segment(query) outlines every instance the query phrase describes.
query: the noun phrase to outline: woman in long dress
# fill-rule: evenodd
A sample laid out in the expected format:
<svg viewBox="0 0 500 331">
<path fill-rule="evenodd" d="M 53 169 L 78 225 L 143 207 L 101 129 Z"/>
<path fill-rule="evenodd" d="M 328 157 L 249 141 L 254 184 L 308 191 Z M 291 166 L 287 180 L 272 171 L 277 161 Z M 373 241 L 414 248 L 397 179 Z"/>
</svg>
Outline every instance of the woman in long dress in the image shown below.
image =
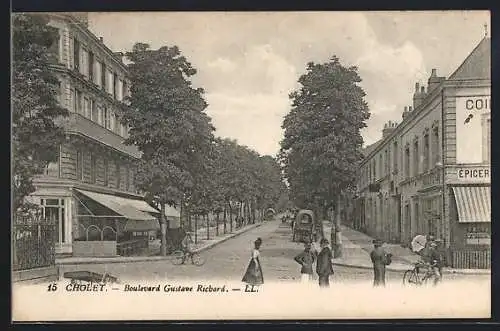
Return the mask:
<svg viewBox="0 0 500 331">
<path fill-rule="evenodd" d="M 258 238 L 254 243 L 254 247 L 250 261 L 242 280 L 244 282 L 250 285 L 260 285 L 264 283 L 262 270 L 261 265 L 259 259 L 260 254 L 259 250 L 261 246 L 262 242 L 261 238 Z"/>
</svg>

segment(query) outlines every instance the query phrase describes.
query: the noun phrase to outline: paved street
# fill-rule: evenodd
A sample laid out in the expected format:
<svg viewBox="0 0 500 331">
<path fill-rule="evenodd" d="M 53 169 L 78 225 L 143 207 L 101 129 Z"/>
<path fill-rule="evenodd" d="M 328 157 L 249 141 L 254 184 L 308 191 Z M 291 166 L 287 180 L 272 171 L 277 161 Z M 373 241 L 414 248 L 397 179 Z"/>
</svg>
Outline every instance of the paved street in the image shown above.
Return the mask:
<svg viewBox="0 0 500 331">
<path fill-rule="evenodd" d="M 203 252 L 202 256 L 206 259 L 206 263 L 200 267 L 189 265 L 174 266 L 170 260 L 124 263 L 65 265 L 61 265 L 61 272 L 77 270 L 86 270 L 98 272 L 107 272 L 118 277 L 123 280 L 153 280 L 157 279 L 180 280 L 197 280 L 202 279 L 236 281 L 240 280 L 248 263 L 254 240 L 258 237 L 262 237 L 261 260 L 265 282 L 284 281 L 298 281 L 300 268 L 292 258 L 302 250 L 302 244 L 291 242 L 291 230 L 289 226 L 277 221 L 271 221 L 257 228 L 253 229 Z M 362 281 L 370 282 L 372 278 L 372 270 L 335 266 L 335 274 L 332 281 L 345 283 Z M 445 275 L 445 280 L 457 279 L 464 280 L 488 280 L 490 275 L 460 275 Z M 387 272 L 387 282 L 400 283 L 402 279 L 402 272 Z"/>
</svg>

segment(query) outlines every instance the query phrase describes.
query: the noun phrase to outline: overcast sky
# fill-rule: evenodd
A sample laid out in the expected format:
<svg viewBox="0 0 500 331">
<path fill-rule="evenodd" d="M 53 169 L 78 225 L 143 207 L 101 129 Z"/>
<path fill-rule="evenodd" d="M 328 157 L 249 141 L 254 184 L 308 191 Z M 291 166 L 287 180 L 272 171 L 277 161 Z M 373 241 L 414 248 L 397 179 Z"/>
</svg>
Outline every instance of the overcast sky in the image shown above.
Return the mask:
<svg viewBox="0 0 500 331">
<path fill-rule="evenodd" d="M 389 120 L 400 121 L 403 107 L 410 104 L 415 82 L 426 82 L 432 68 L 437 68 L 439 76 L 449 76 L 485 35 L 485 24 L 490 24 L 489 12 L 464 12 L 339 12 L 223 13 L 91 13 L 89 17 L 91 30 L 98 36 L 102 36 L 106 45 L 114 51 L 129 51 L 135 42 L 149 43 L 155 49 L 164 45 L 177 46 L 198 71 L 194 84 L 205 89 L 209 113 L 219 136 L 233 138 L 263 154 L 276 155 L 282 135 L 281 122 L 291 106 L 287 95 L 297 87 L 298 77 L 304 73 L 307 61 L 325 62 L 333 55 L 338 56 L 344 65 L 358 65 L 372 116 L 363 134 L 366 144 L 371 144 L 380 138 L 383 124 Z"/>
</svg>

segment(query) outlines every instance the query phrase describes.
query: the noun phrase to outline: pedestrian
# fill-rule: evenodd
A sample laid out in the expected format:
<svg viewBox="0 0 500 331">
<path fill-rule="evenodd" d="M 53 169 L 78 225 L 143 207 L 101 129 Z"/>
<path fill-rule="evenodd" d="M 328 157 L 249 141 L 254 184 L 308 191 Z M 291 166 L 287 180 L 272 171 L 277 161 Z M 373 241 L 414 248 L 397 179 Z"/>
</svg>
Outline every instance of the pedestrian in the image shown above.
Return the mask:
<svg viewBox="0 0 500 331">
<path fill-rule="evenodd" d="M 438 243 L 434 241 L 435 242 L 431 242 L 430 246 L 429 255 L 429 260 L 432 271 L 434 275 L 434 285 L 436 285 L 441 281 L 442 275 L 442 257 L 437 248 L 438 244 Z"/>
<path fill-rule="evenodd" d="M 306 241 L 304 245 L 304 251 L 297 255 L 294 260 L 302 266 L 301 271 L 301 283 L 309 283 L 313 276 L 313 265 L 316 259 L 316 255 L 311 249 L 311 242 Z"/>
<path fill-rule="evenodd" d="M 329 247 L 329 243 L 327 239 L 323 238 L 320 242 L 321 250 L 317 258 L 316 268 L 316 272 L 319 277 L 319 287 L 324 288 L 329 287 L 329 277 L 334 273 L 332 260 L 333 258 L 331 250 Z"/>
<path fill-rule="evenodd" d="M 386 253 L 382 246 L 383 242 L 377 239 L 373 240 L 374 248 L 370 254 L 370 257 L 373 264 L 374 275 L 374 279 L 373 286 L 385 286 L 385 277 L 386 265 L 391 264 L 391 255 Z"/>
<path fill-rule="evenodd" d="M 242 281 L 250 285 L 260 285 L 264 283 L 262 270 L 259 258 L 260 254 L 259 250 L 261 246 L 262 242 L 262 238 L 257 238 L 254 243 L 254 247 L 250 261 L 245 273 L 242 279 Z"/>
</svg>

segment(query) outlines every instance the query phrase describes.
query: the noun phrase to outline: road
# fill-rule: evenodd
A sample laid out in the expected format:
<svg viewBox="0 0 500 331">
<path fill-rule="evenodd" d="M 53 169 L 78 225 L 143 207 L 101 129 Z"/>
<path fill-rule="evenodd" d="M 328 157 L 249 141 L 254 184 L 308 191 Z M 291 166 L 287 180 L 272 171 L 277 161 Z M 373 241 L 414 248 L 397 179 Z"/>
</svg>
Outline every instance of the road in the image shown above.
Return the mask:
<svg viewBox="0 0 500 331">
<path fill-rule="evenodd" d="M 190 264 L 177 266 L 172 264 L 171 260 L 124 263 L 95 264 L 81 265 L 65 265 L 61 266 L 61 272 L 77 270 L 85 270 L 99 272 L 107 272 L 118 277 L 122 280 L 156 280 L 160 279 L 173 281 L 188 280 L 199 280 L 240 281 L 249 261 L 254 240 L 260 237 L 263 241 L 261 249 L 261 261 L 265 283 L 274 281 L 293 282 L 300 278 L 300 267 L 293 259 L 303 248 L 302 244 L 291 242 L 291 227 L 278 221 L 272 221 L 219 244 L 212 248 L 201 253 L 207 262 L 202 266 L 198 267 Z M 335 266 L 335 275 L 330 279 L 334 283 L 338 282 L 345 283 L 364 281 L 369 283 L 373 278 L 372 270 Z M 445 280 L 453 279 L 466 280 L 488 280 L 490 275 L 445 275 Z M 388 283 L 401 283 L 402 277 L 402 272 L 387 272 L 386 277 Z"/>
</svg>

